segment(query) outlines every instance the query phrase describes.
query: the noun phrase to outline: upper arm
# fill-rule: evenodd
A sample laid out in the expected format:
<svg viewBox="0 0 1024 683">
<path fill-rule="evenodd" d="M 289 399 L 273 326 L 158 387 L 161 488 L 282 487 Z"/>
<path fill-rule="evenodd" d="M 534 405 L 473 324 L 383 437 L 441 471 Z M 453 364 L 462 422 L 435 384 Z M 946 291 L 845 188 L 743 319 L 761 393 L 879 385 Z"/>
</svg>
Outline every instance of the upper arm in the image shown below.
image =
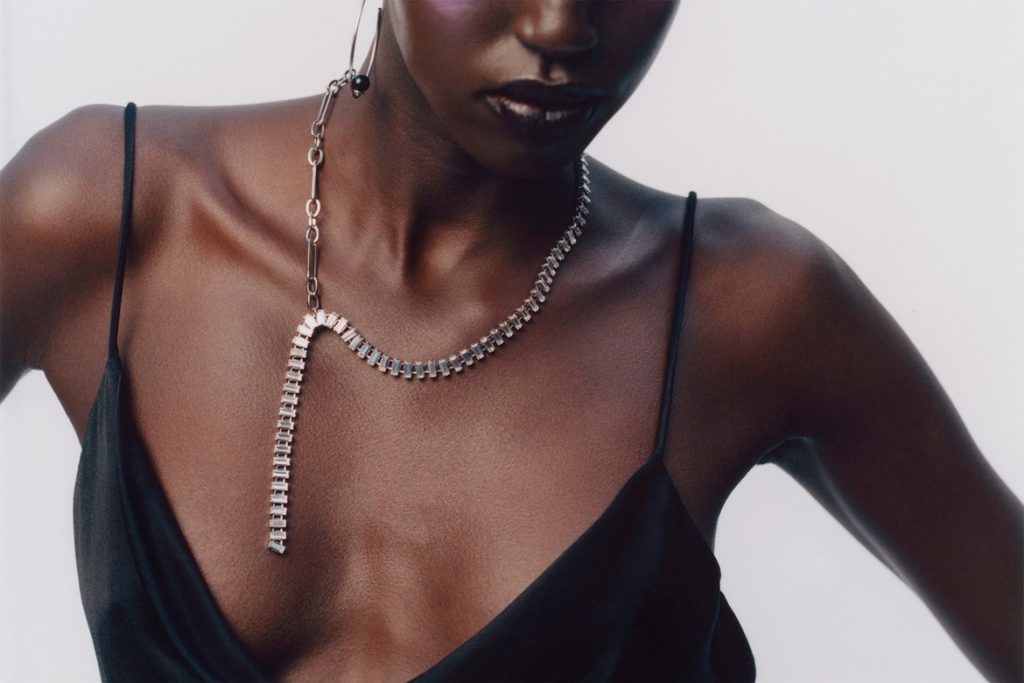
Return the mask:
<svg viewBox="0 0 1024 683">
<path fill-rule="evenodd" d="M 779 334 L 780 377 L 786 378 L 791 428 L 808 447 L 792 450 L 779 462 L 919 595 L 978 668 L 989 678 L 1021 678 L 1022 539 L 1024 523 L 1021 504 L 984 459 L 944 390 L 908 337 L 845 263 L 826 246 L 807 235 L 798 280 L 801 285 Z"/>
<path fill-rule="evenodd" d="M 1 398 L 27 368 L 44 368 L 57 339 L 67 339 L 72 310 L 94 306 L 104 284 L 109 287 L 116 259 L 123 164 L 122 108 L 114 106 L 96 105 L 78 108 L 33 136 L 0 172 L 0 213 L 2 220 L 0 259 L 0 363 L 2 367 Z"/>
</svg>

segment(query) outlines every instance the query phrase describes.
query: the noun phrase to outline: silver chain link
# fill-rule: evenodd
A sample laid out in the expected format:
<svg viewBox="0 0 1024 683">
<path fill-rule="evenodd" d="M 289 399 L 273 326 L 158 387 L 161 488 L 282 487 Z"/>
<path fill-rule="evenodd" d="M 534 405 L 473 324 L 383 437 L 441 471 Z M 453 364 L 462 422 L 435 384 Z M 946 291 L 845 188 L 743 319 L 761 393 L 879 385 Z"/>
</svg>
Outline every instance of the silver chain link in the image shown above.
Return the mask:
<svg viewBox="0 0 1024 683">
<path fill-rule="evenodd" d="M 318 246 L 320 231 L 318 219 L 322 206 L 319 196 L 319 171 L 325 159 L 325 153 L 323 145 L 325 129 L 337 95 L 351 80 L 357 74 L 351 67 L 340 78 L 329 81 L 317 115 L 311 126 L 310 131 L 314 141 L 307 154 L 307 160 L 311 168 L 310 198 L 306 201 L 305 210 L 307 218 L 306 240 L 307 248 L 307 266 L 306 281 L 307 305 L 314 313 L 320 307 L 319 282 L 317 273 L 318 259 Z"/>
</svg>

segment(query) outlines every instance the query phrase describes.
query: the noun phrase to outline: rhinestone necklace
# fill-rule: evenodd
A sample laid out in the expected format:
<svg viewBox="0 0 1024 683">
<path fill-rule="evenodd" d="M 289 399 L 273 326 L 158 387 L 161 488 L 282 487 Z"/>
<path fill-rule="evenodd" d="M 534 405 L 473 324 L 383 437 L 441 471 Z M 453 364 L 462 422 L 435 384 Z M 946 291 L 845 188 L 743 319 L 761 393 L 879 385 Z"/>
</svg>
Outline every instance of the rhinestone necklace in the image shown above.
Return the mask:
<svg viewBox="0 0 1024 683">
<path fill-rule="evenodd" d="M 306 204 L 307 228 L 306 232 L 307 262 L 306 288 L 308 313 L 304 315 L 291 341 L 274 437 L 268 549 L 279 554 L 285 553 L 288 498 L 290 483 L 294 433 L 298 412 L 299 396 L 314 335 L 320 329 L 335 332 L 358 357 L 385 375 L 421 380 L 451 377 L 475 365 L 502 345 L 528 322 L 546 300 L 560 264 L 579 238 L 586 223 L 591 199 L 588 164 L 584 153 L 576 161 L 577 202 L 573 219 L 544 260 L 533 287 L 521 305 L 510 315 L 477 341 L 448 356 L 424 361 L 403 360 L 385 353 L 363 336 L 348 319 L 336 312 L 328 312 L 320 307 L 319 282 L 317 277 L 320 201 L 318 194 L 318 175 L 325 156 L 323 145 L 325 127 L 336 96 L 345 85 L 350 85 L 356 74 L 350 69 L 340 78 L 329 83 L 316 118 L 311 126 L 313 143 L 306 156 L 312 170 L 311 195 Z"/>
</svg>

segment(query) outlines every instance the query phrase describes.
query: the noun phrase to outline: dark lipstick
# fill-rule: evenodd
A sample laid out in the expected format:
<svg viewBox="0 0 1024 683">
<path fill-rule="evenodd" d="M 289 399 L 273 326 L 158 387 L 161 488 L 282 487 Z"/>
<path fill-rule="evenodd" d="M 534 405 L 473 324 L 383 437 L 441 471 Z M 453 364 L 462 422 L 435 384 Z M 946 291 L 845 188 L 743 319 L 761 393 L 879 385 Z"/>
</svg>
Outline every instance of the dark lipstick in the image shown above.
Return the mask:
<svg viewBox="0 0 1024 683">
<path fill-rule="evenodd" d="M 574 83 L 551 85 L 535 80 L 517 80 L 505 84 L 498 88 L 483 91 L 483 95 L 491 108 L 516 133 L 539 139 L 553 139 L 566 136 L 591 117 L 604 98 L 600 91 Z"/>
</svg>

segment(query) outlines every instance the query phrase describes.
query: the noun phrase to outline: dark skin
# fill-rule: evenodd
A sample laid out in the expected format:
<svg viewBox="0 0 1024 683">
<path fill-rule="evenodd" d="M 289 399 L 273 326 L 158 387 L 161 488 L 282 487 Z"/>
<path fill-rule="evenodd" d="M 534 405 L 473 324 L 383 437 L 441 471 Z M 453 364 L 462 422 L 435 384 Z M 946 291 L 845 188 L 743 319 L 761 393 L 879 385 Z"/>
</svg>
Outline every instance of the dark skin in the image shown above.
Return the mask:
<svg viewBox="0 0 1024 683">
<path fill-rule="evenodd" d="M 267 488 L 267 452 L 287 337 L 305 310 L 302 204 L 308 192 L 309 129 L 320 95 L 285 102 L 221 108 L 144 107 L 139 112 L 134 218 L 119 337 L 136 422 L 181 527 L 220 607 L 256 662 L 274 679 L 398 680 L 420 673 L 483 627 L 593 521 L 652 450 L 679 254 L 683 199 L 636 184 L 593 161 L 594 214 L 539 317 L 482 366 L 446 382 L 385 381 L 339 344 L 321 344 L 303 391 L 301 487 L 288 516 L 298 535 L 283 559 L 265 551 L 265 512 L 252 495 Z M 1022 678 L 1022 507 L 978 450 L 945 393 L 908 339 L 847 266 L 811 233 L 749 199 L 700 199 L 684 334 L 665 458 L 682 500 L 711 547 L 720 511 L 733 487 L 764 457 L 778 463 L 925 601 L 971 661 L 990 681 Z M 466 2 L 387 3 L 371 91 L 355 102 L 344 91 L 327 129 L 321 270 L 324 308 L 340 311 L 394 356 L 417 359 L 463 347 L 517 306 L 572 209 L 572 161 L 642 79 L 673 16 L 675 3 Z M 42 368 L 81 438 L 103 369 L 120 210 L 122 109 L 89 106 L 68 115 L 34 137 L 2 172 L 2 258 L 3 394 L 27 368 Z M 577 133 L 553 144 L 526 143 L 503 129 L 472 93 L 478 88 L 524 77 L 585 82 L 608 91 L 606 106 Z"/>
</svg>

